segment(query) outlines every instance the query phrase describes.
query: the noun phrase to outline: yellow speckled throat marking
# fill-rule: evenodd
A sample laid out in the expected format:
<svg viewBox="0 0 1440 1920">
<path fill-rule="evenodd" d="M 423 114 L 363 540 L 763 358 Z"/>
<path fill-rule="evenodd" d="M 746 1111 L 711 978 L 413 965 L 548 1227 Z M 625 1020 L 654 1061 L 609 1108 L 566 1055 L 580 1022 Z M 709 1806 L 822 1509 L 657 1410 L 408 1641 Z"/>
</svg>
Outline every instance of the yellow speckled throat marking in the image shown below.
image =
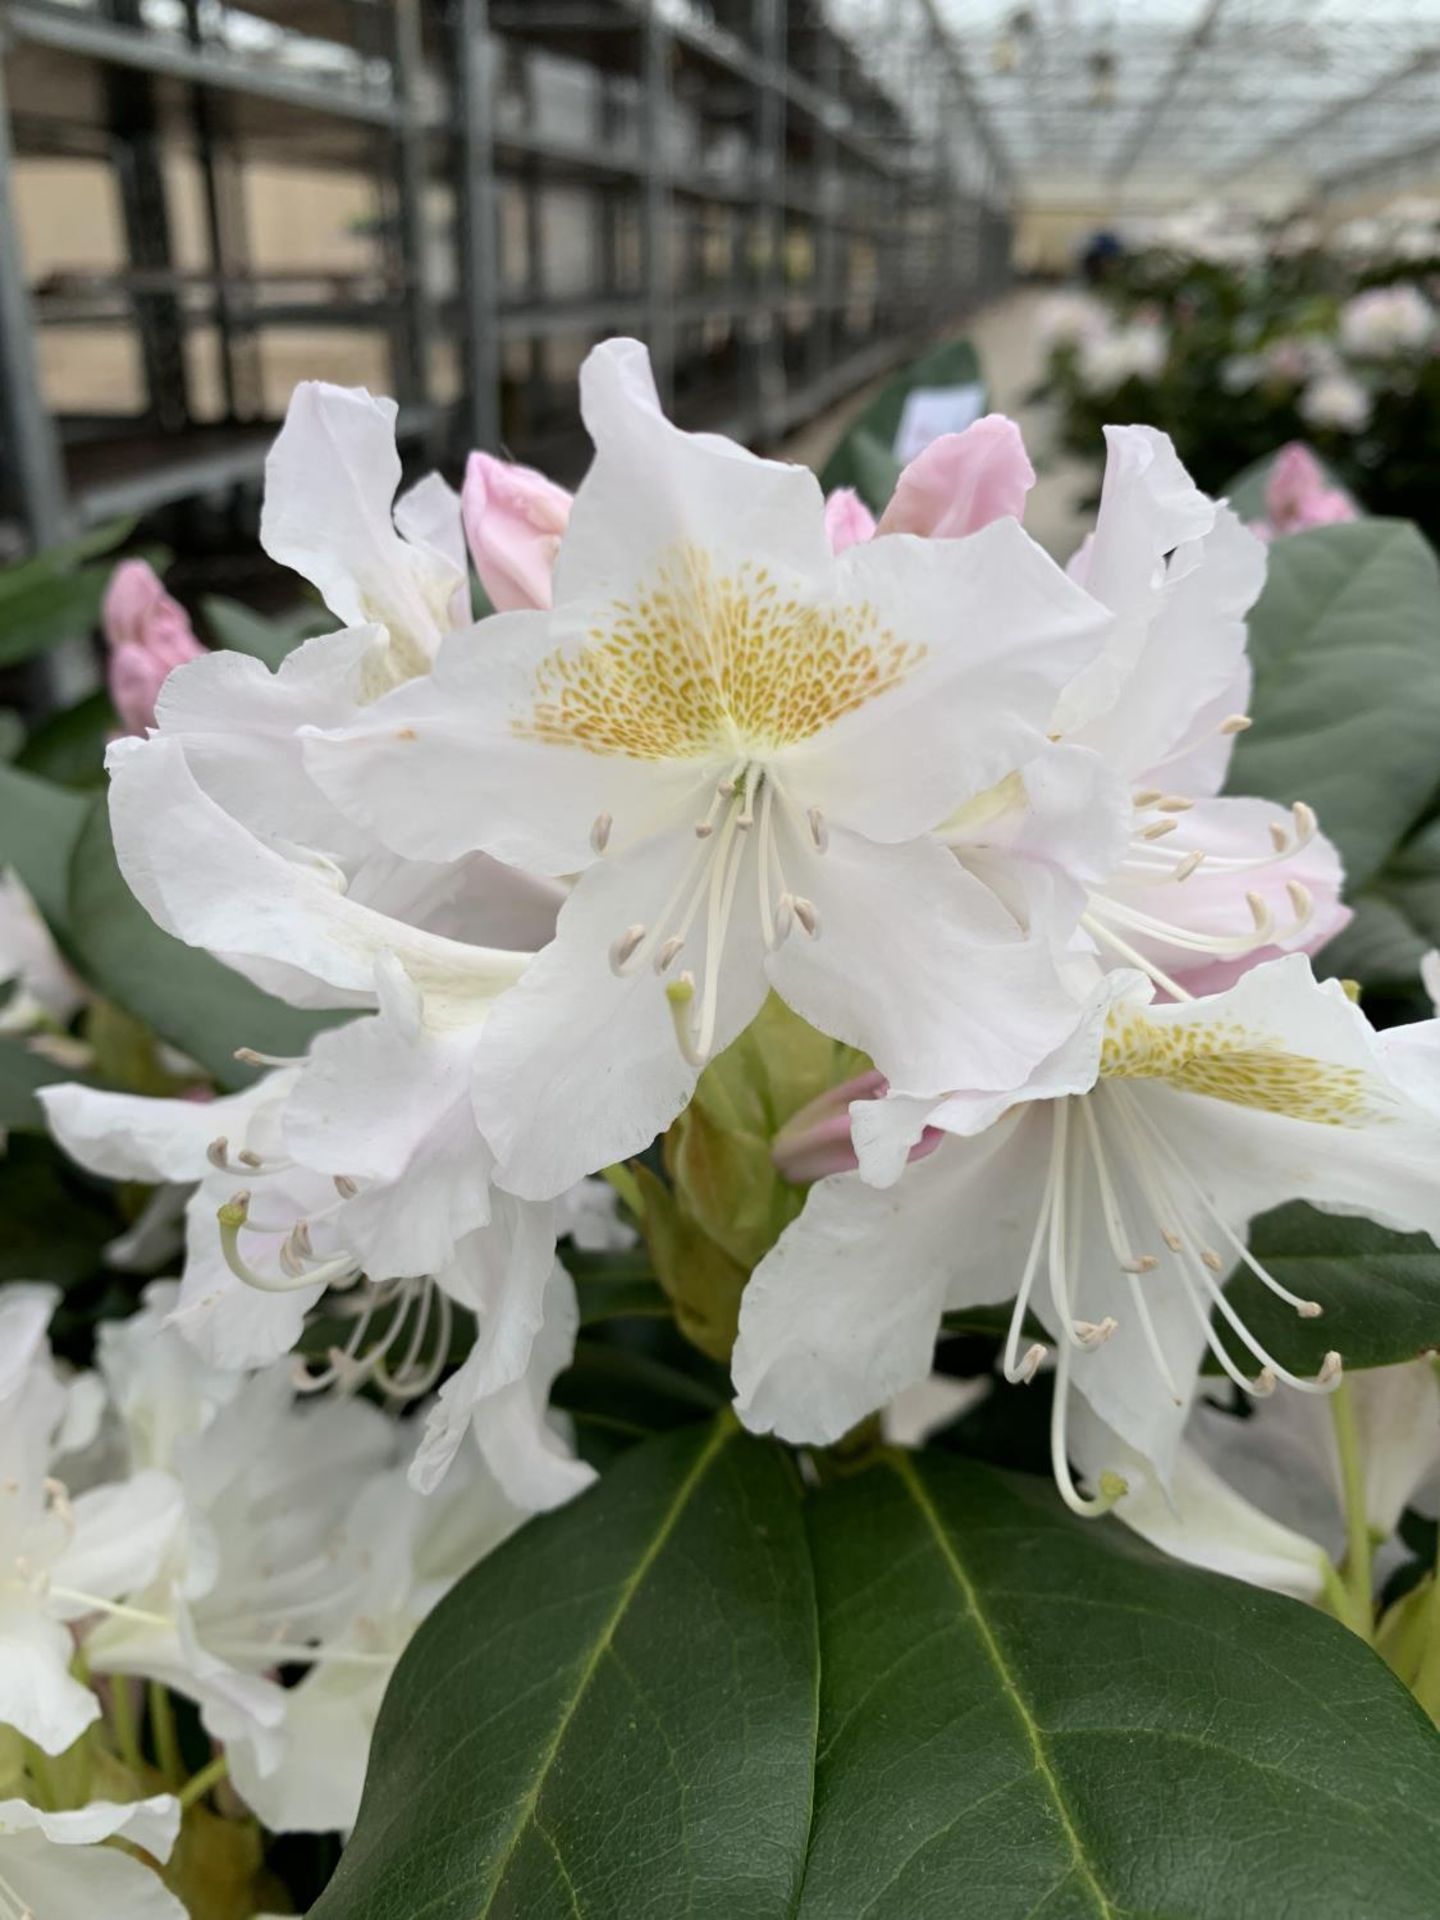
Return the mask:
<svg viewBox="0 0 1440 1920">
<path fill-rule="evenodd" d="M 1238 1024 L 1220 1021 L 1202 1026 L 1161 1024 L 1137 1010 L 1127 1009 L 1111 1013 L 1101 1056 L 1102 1078 L 1157 1079 L 1182 1090 L 1323 1125 L 1358 1126 L 1374 1118 L 1363 1072 L 1280 1051 L 1271 1041 L 1248 1033 Z"/>
<path fill-rule="evenodd" d="M 591 629 L 583 651 L 551 654 L 537 670 L 533 712 L 512 722 L 515 732 L 548 742 L 650 761 L 770 751 L 804 740 L 897 684 L 925 657 L 926 648 L 897 640 L 868 603 L 817 610 L 789 597 L 765 567 L 748 565 L 723 573 L 705 552 L 688 547 L 663 566 L 655 586 L 631 603 L 616 602 L 607 620 Z"/>
</svg>

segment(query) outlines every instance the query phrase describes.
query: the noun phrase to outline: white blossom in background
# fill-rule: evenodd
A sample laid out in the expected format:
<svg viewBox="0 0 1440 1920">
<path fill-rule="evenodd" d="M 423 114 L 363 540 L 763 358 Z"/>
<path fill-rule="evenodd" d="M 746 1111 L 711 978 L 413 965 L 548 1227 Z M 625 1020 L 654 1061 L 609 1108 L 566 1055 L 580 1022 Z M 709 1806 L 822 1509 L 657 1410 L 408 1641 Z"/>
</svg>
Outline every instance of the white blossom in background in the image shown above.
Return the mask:
<svg viewBox="0 0 1440 1920">
<path fill-rule="evenodd" d="M 162 1863 L 168 1859 L 179 1831 L 181 1809 L 175 1797 L 160 1795 L 124 1804 L 97 1801 L 74 1811 L 47 1812 L 18 1799 L 0 1801 L 0 1901 L 15 1920 L 187 1920 L 185 1908 L 150 1866 L 111 1842 L 123 1842 Z"/>
<path fill-rule="evenodd" d="M 1373 288 L 1354 296 L 1341 307 L 1339 318 L 1339 340 L 1344 351 L 1359 359 L 1387 359 L 1417 352 L 1427 347 L 1436 336 L 1437 320 L 1436 310 L 1420 289 L 1411 283 Z"/>
<path fill-rule="evenodd" d="M 1163 372 L 1169 352 L 1169 337 L 1165 328 L 1156 320 L 1139 317 L 1101 333 L 1088 334 L 1080 340 L 1077 373 L 1085 392 L 1098 396 L 1113 394 L 1130 380 L 1155 381 Z"/>
<path fill-rule="evenodd" d="M 1369 423 L 1372 410 L 1371 398 L 1366 388 L 1350 374 L 1337 370 L 1316 376 L 1302 391 L 1297 404 L 1300 415 L 1310 427 L 1352 434 L 1362 432 Z"/>
</svg>

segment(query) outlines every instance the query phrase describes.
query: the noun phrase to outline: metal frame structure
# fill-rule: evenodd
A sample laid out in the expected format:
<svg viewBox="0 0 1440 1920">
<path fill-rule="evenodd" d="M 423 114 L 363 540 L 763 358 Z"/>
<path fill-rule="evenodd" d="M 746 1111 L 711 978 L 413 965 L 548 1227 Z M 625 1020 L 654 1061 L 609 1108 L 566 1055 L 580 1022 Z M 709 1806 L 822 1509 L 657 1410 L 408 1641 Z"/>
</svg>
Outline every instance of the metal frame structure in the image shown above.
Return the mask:
<svg viewBox="0 0 1440 1920">
<path fill-rule="evenodd" d="M 261 343 L 279 328 L 351 326 L 383 335 L 404 438 L 435 459 L 481 444 L 572 472 L 583 458 L 569 373 L 585 343 L 614 331 L 641 333 L 680 418 L 768 445 L 999 288 L 1006 270 L 1008 222 L 998 153 L 955 48 L 926 79 L 926 109 L 879 79 L 836 25 L 830 0 L 245 0 L 0 0 L 0 373 L 8 455 L 0 470 L 0 518 L 38 547 L 119 513 L 156 514 L 253 490 L 275 422 L 263 416 L 255 368 Z M 253 265 L 237 178 L 252 157 L 340 169 L 374 182 L 375 272 L 318 288 Z M 128 253 L 123 271 L 34 280 L 27 275 L 11 177 L 16 163 L 43 154 L 82 154 L 105 162 L 118 183 Z M 43 402 L 36 333 L 69 325 L 125 328 L 136 338 L 147 394 L 141 415 L 59 418 Z M 201 272 L 174 267 L 158 155 L 175 142 L 199 165 L 207 259 Z M 196 420 L 185 388 L 183 346 L 197 328 L 214 335 L 225 405 L 220 420 Z M 561 200 L 591 281 L 555 289 L 545 267 Z M 458 344 L 459 396 L 442 391 L 435 361 Z"/>
</svg>

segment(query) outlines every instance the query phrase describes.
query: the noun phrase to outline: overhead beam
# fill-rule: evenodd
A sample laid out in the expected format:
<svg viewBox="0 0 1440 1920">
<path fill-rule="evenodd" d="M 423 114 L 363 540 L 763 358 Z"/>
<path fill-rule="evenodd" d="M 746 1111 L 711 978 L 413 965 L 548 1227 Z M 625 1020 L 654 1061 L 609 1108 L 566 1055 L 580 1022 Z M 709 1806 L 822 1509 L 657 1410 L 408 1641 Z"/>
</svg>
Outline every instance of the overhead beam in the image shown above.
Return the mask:
<svg viewBox="0 0 1440 1920">
<path fill-rule="evenodd" d="M 1419 49 L 1358 92 L 1332 100 L 1296 126 L 1261 144 L 1215 177 L 1222 180 L 1232 179 L 1321 134 L 1342 117 L 1377 102 L 1412 78 L 1435 67 L 1440 60 L 1440 43 Z"/>
<path fill-rule="evenodd" d="M 1117 185 L 1127 178 L 1152 138 L 1190 69 L 1197 54 L 1204 50 L 1228 0 L 1207 0 L 1201 16 L 1176 50 L 1165 76 L 1134 131 L 1110 169 L 1111 181 Z"/>
<path fill-rule="evenodd" d="M 1316 189 L 1324 196 L 1332 196 L 1353 185 L 1360 185 L 1409 164 L 1426 161 L 1440 155 L 1440 134 L 1431 133 L 1416 142 L 1410 142 L 1372 156 L 1351 166 L 1338 168 L 1330 174 L 1318 176 L 1315 182 Z"/>
</svg>

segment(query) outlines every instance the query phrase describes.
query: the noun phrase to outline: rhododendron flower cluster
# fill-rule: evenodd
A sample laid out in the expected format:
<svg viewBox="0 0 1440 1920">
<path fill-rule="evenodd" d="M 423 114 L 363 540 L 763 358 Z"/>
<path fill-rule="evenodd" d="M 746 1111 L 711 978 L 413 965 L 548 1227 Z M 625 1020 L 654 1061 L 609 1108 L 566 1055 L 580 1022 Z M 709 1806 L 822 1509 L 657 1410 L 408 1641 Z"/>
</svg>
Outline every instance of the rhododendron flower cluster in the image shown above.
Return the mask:
<svg viewBox="0 0 1440 1920">
<path fill-rule="evenodd" d="M 1299 1322 L 1323 1309 L 1251 1249 L 1251 1221 L 1291 1199 L 1440 1238 L 1440 1021 L 1375 1032 L 1341 983 L 1317 979 L 1309 956 L 1346 925 L 1341 859 L 1302 793 L 1281 804 L 1228 789 L 1235 740 L 1251 726 L 1247 622 L 1280 536 L 1355 515 L 1303 446 L 1281 453 L 1256 529 L 1196 487 L 1163 432 L 1111 425 L 1095 527 L 1063 567 L 1024 528 L 1034 471 L 1015 423 L 994 414 L 925 448 L 877 516 L 857 495 L 665 417 L 642 346 L 618 339 L 594 350 L 580 378 L 594 461 L 574 495 L 537 472 L 476 452 L 458 495 L 434 474 L 402 493 L 392 403 L 318 383 L 300 387 L 268 463 L 262 542 L 315 587 L 339 624 L 270 667 L 240 653 L 201 654 L 154 577 L 122 568 L 107 603 L 125 736 L 109 747 L 110 815 L 120 870 L 160 928 L 325 1024 L 301 1054 L 241 1053 L 257 1077 L 215 1097 L 153 1097 L 76 1082 L 38 1090 L 53 1135 L 92 1173 L 159 1187 L 186 1222 L 182 1271 L 100 1335 L 94 1372 L 70 1376 L 49 1357 L 50 1291 L 0 1293 L 1 1715 L 45 1756 L 112 1724 L 141 1680 L 189 1701 L 239 1800 L 277 1831 L 351 1825 L 381 1695 L 398 1654 L 450 1583 L 531 1514 L 565 1505 L 595 1474 L 550 1396 L 577 1347 L 575 1251 L 647 1246 L 680 1328 L 728 1372 L 738 1421 L 806 1449 L 850 1444 L 923 1396 L 945 1317 L 996 1310 L 993 1394 L 1045 1393 L 1054 1484 L 1079 1515 L 1110 1510 L 1173 1552 L 1316 1600 L 1336 1587 L 1326 1527 L 1270 1512 L 1209 1456 L 1201 1368 L 1265 1409 L 1247 1428 L 1280 1433 L 1342 1384 L 1344 1347 L 1295 1367 L 1226 1285 L 1236 1269 Z M 0 1805 L 0 1872 L 57 1849 L 132 1836 L 158 1861 L 174 1839 L 177 1808 L 165 1795 L 64 1830 L 19 1803 Z M 60 957 L 11 938 L 28 1018 L 64 999 Z M 1375 1508 L 1387 1529 L 1435 1456 L 1406 1448 Z M 171 1913 L 154 1873 L 136 1913 Z"/>
</svg>

